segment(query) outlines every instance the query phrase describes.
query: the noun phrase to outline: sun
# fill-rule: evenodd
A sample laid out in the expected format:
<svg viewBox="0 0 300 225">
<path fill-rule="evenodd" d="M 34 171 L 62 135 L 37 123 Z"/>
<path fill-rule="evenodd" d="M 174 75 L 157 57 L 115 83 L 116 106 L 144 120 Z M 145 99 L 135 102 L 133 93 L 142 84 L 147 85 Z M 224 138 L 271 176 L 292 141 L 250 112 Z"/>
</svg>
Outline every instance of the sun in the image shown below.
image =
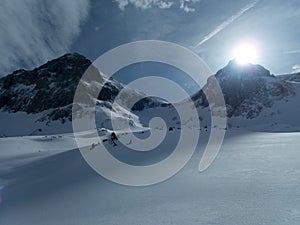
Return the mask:
<svg viewBox="0 0 300 225">
<path fill-rule="evenodd" d="M 250 43 L 242 43 L 235 48 L 232 54 L 232 58 L 236 60 L 239 64 L 243 65 L 247 64 L 252 63 L 252 64 L 257 63 L 258 55 L 257 47 L 254 44 Z"/>
</svg>

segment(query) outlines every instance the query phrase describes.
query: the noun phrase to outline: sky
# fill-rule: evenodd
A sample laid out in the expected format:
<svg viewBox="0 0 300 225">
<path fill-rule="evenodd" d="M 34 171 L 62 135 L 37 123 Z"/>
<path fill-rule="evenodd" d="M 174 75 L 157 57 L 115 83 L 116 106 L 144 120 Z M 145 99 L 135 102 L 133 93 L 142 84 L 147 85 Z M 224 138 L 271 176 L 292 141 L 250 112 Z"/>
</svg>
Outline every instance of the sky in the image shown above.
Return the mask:
<svg viewBox="0 0 300 225">
<path fill-rule="evenodd" d="M 206 62 L 214 73 L 226 65 L 231 58 L 232 51 L 239 44 L 250 40 L 256 43 L 259 53 L 258 63 L 270 70 L 274 74 L 282 74 L 300 71 L 300 0 L 294 0 L 194 0 L 58 0 L 1 0 L 0 8 L 0 77 L 20 68 L 31 69 L 68 52 L 78 52 L 90 59 L 94 60 L 105 52 L 122 44 L 134 41 L 154 39 L 174 42 L 188 48 L 196 53 Z"/>
</svg>

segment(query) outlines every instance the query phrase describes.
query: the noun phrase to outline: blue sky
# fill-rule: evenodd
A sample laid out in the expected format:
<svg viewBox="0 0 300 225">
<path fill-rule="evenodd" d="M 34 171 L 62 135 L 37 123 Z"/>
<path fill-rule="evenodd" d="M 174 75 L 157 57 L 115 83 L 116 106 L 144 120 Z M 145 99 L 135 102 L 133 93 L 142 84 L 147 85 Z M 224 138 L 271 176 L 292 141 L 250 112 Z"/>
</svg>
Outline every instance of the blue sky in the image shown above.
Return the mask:
<svg viewBox="0 0 300 225">
<path fill-rule="evenodd" d="M 237 45 L 246 40 L 255 40 L 259 46 L 260 57 L 258 62 L 275 74 L 289 73 L 300 69 L 300 12 L 300 1 L 296 0 L 281 1 L 277 0 L 262 0 L 258 1 L 246 0 L 122 0 L 79 0 L 73 1 L 47 0 L 43 1 L 33 0 L 22 1 L 21 0 L 0 1 L 0 74 L 4 75 L 20 68 L 32 68 L 67 52 L 78 52 L 93 60 L 110 49 L 131 41 L 150 39 L 157 39 L 175 42 L 189 48 L 201 56 L 214 72 L 226 65 L 230 59 L 230 54 Z"/>
</svg>

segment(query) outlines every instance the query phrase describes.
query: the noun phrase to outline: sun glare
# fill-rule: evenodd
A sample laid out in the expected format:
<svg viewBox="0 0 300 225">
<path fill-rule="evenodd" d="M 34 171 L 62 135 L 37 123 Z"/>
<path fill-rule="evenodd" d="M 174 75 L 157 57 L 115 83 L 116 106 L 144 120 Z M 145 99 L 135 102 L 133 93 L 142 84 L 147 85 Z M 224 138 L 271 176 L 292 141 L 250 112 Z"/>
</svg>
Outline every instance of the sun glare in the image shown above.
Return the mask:
<svg viewBox="0 0 300 225">
<path fill-rule="evenodd" d="M 257 63 L 257 57 L 258 59 L 257 51 L 257 47 L 252 44 L 248 43 L 244 43 L 236 47 L 236 48 L 233 52 L 233 59 L 234 59 L 240 64 L 245 65 L 243 64 L 253 63 Z"/>
</svg>

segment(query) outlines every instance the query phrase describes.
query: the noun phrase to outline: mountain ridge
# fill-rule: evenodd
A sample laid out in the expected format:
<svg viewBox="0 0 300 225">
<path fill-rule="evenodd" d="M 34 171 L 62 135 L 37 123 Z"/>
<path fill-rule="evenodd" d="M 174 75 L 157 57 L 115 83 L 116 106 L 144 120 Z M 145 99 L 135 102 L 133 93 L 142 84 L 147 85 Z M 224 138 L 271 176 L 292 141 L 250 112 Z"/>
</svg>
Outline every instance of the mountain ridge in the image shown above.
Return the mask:
<svg viewBox="0 0 300 225">
<path fill-rule="evenodd" d="M 0 111 L 6 115 L 22 112 L 32 115 L 38 115 L 34 123 L 46 124 L 46 126 L 56 121 L 63 123 L 71 123 L 72 117 L 73 98 L 77 85 L 85 71 L 89 70 L 97 76 L 97 82 L 84 87 L 93 90 L 102 89 L 97 99 L 89 99 L 95 103 L 100 116 L 98 123 L 102 126 L 111 128 L 109 120 L 110 112 L 113 112 L 124 121 L 128 121 L 127 117 L 132 117 L 137 118 L 133 121 L 141 126 L 139 119 L 147 109 L 164 108 L 167 110 L 160 114 L 172 115 L 174 117 L 175 113 L 169 113 L 172 111 L 171 104 L 164 103 L 155 98 L 150 98 L 141 92 L 133 89 L 127 89 L 125 93 L 123 101 L 117 108 L 113 108 L 113 102 L 115 98 L 124 85 L 113 79 L 108 79 L 93 66 L 91 61 L 77 53 L 69 53 L 64 55 L 30 71 L 24 70 L 18 70 L 4 77 L 0 78 Z M 214 94 L 214 78 L 218 81 L 224 96 L 228 118 L 244 118 L 247 120 L 257 118 L 265 109 L 270 109 L 279 102 L 286 101 L 296 95 L 296 86 L 293 84 L 298 82 L 298 74 L 292 74 L 287 77 L 279 76 L 274 76 L 270 71 L 259 65 L 246 64 L 242 66 L 233 60 L 215 74 L 208 78 L 207 83 L 204 87 L 191 97 L 198 109 L 199 119 L 208 112 L 202 113 L 209 108 L 207 99 L 204 93 L 209 94 Z M 125 106 L 138 99 L 133 108 L 130 109 Z M 40 130 L 35 124 L 35 130 Z M 184 104 L 184 100 L 183 102 L 175 104 Z"/>
</svg>

